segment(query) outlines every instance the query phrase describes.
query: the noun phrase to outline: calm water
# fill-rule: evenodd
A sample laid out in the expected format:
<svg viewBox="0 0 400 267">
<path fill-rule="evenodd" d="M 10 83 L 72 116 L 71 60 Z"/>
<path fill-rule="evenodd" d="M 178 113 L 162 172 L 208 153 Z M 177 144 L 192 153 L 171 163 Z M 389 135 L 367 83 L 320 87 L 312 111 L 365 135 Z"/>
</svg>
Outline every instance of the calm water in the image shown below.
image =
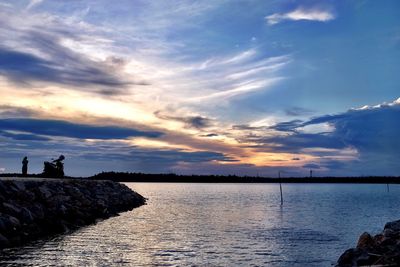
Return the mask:
<svg viewBox="0 0 400 267">
<path fill-rule="evenodd" d="M 354 245 L 359 235 L 365 230 L 374 233 L 380 231 L 386 221 L 400 219 L 400 186 L 391 185 L 388 193 L 385 185 L 323 185 L 283 184 L 285 204 L 280 207 L 279 184 L 152 184 L 128 184 L 130 187 L 149 198 L 148 205 L 142 207 L 77 231 L 69 235 L 57 237 L 51 240 L 36 242 L 27 247 L 8 250 L 0 256 L 0 266 L 11 266 L 152 266 L 331 266 L 344 250 Z"/>
</svg>

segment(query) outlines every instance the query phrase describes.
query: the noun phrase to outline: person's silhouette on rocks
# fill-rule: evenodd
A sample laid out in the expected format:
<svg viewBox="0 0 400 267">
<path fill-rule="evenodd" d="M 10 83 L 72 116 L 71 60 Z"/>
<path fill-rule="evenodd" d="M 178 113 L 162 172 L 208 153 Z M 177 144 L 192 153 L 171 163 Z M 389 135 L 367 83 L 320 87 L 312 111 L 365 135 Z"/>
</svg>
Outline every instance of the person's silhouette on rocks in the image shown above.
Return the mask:
<svg viewBox="0 0 400 267">
<path fill-rule="evenodd" d="M 22 174 L 23 176 L 27 176 L 28 166 L 28 162 L 29 162 L 26 156 L 25 156 L 22 161 Z"/>
</svg>

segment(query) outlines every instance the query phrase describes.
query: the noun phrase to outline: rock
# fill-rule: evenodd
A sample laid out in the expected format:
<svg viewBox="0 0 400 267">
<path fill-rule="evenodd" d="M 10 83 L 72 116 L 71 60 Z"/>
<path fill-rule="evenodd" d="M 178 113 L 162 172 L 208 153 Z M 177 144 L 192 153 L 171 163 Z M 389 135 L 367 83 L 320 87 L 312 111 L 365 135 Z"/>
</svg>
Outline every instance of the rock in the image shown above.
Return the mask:
<svg viewBox="0 0 400 267">
<path fill-rule="evenodd" d="M 400 260 L 400 220 L 398 221 L 390 222 L 386 224 L 382 233 L 378 234 L 373 237 L 366 232 L 360 236 L 356 248 L 346 250 L 339 258 L 336 266 L 339 267 L 362 266 L 399 266 Z"/>
<path fill-rule="evenodd" d="M 10 246 L 10 241 L 5 237 L 1 234 L 0 235 L 0 247 L 6 247 Z"/>
<path fill-rule="evenodd" d="M 22 209 L 21 207 L 20 218 L 21 220 L 26 223 L 31 223 L 34 219 L 32 213 L 27 208 L 23 207 Z"/>
<path fill-rule="evenodd" d="M 65 233 L 82 226 L 94 223 L 100 219 L 104 219 L 145 204 L 146 199 L 131 190 L 125 185 L 109 181 L 96 181 L 76 179 L 44 180 L 25 179 L 16 181 L 10 180 L 0 180 L 0 248 L 19 245 L 23 244 L 30 240 L 59 233 Z"/>
<path fill-rule="evenodd" d="M 396 220 L 398 221 L 394 221 L 386 223 L 384 227 L 384 230 L 388 229 L 393 231 L 398 232 L 400 231 L 400 220 Z"/>
<path fill-rule="evenodd" d="M 385 239 L 385 238 L 384 234 L 378 234 L 374 236 L 373 239 L 373 240 L 376 245 L 380 245 Z"/>
<path fill-rule="evenodd" d="M 389 228 L 385 229 L 384 228 L 383 235 L 386 237 L 390 237 L 396 234 L 396 231 L 393 230 Z"/>
<path fill-rule="evenodd" d="M 7 231 L 7 226 L 5 220 L 5 218 L 3 218 L 3 214 L 0 214 L 0 233 L 3 233 Z"/>
<path fill-rule="evenodd" d="M 355 262 L 355 259 L 359 257 L 362 253 L 359 249 L 356 249 L 352 248 L 354 249 L 349 249 L 347 250 L 339 257 L 337 266 L 343 267 L 354 266 Z"/>
<path fill-rule="evenodd" d="M 3 204 L 3 208 L 4 212 L 11 215 L 16 216 L 21 212 L 21 209 L 15 205 L 10 203 L 4 202 Z"/>
<path fill-rule="evenodd" d="M 375 244 L 374 240 L 370 234 L 366 232 L 364 232 L 359 238 L 357 245 L 357 248 L 360 249 L 365 249 L 373 247 Z"/>
<path fill-rule="evenodd" d="M 49 189 L 45 186 L 40 186 L 38 189 L 39 195 L 41 198 L 45 200 L 50 198 L 52 195 L 52 194 Z"/>
<path fill-rule="evenodd" d="M 30 208 L 30 211 L 32 215 L 35 219 L 41 220 L 44 219 L 45 216 L 42 204 L 38 203 L 34 203 Z"/>
<path fill-rule="evenodd" d="M 12 185 L 18 190 L 20 191 L 24 191 L 26 190 L 25 183 L 22 181 L 18 181 L 14 180 L 16 181 L 12 181 Z"/>
<path fill-rule="evenodd" d="M 11 224 L 12 229 L 14 230 L 18 230 L 20 228 L 21 224 L 19 220 L 15 217 L 11 216 L 8 216 L 8 220 Z"/>
</svg>

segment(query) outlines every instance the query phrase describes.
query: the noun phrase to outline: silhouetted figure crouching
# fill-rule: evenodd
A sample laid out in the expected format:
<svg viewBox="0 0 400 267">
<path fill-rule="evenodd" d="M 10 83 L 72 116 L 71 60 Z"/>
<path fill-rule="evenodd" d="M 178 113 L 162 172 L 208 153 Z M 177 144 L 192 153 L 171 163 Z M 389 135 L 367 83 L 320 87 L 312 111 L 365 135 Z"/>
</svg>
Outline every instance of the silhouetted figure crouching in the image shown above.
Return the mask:
<svg viewBox="0 0 400 267">
<path fill-rule="evenodd" d="M 28 166 L 28 162 L 29 162 L 26 156 L 25 156 L 22 161 L 22 174 L 23 176 L 27 176 Z"/>
<path fill-rule="evenodd" d="M 61 156 L 57 159 L 50 162 L 45 161 L 44 164 L 43 176 L 48 177 L 60 178 L 64 177 L 64 166 L 62 161 L 66 158 L 62 155 L 59 155 Z"/>
</svg>

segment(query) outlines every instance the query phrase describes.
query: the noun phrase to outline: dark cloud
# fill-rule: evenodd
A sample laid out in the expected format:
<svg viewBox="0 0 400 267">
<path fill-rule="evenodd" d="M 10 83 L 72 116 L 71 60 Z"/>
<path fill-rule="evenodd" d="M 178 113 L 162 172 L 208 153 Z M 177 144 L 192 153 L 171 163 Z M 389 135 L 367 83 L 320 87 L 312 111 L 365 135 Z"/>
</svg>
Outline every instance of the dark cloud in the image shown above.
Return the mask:
<svg viewBox="0 0 400 267">
<path fill-rule="evenodd" d="M 330 135 L 348 146 L 354 147 L 360 152 L 394 154 L 400 156 L 400 139 L 398 138 L 400 135 L 400 126 L 398 122 L 400 117 L 400 103 L 396 103 L 391 105 L 382 105 L 378 107 L 348 111 L 348 112 L 336 115 L 318 117 L 304 123 L 304 126 L 322 123 L 329 123 L 334 127 L 334 131 Z"/>
<path fill-rule="evenodd" d="M 131 154 L 133 158 L 137 158 L 144 161 L 159 161 L 175 163 L 178 162 L 196 163 L 200 162 L 217 161 L 233 162 L 237 160 L 231 158 L 226 156 L 222 153 L 209 151 L 198 151 L 190 152 L 179 150 L 166 150 L 168 151 L 162 150 L 153 151 L 147 150 L 140 151 L 132 151 Z"/>
<path fill-rule="evenodd" d="M 274 125 L 268 128 L 271 129 L 284 132 L 292 132 L 296 131 L 296 129 L 302 125 L 303 121 L 299 120 L 291 120 L 293 121 L 283 122 L 279 123 Z"/>
<path fill-rule="evenodd" d="M 247 125 L 249 124 L 242 124 L 238 125 L 233 125 L 232 128 L 234 130 L 261 130 L 266 128 L 267 127 L 261 126 L 256 126 L 258 127 Z"/>
<path fill-rule="evenodd" d="M 300 158 L 296 157 L 291 159 L 294 161 L 297 161 L 302 160 Z"/>
<path fill-rule="evenodd" d="M 136 163 L 145 164 L 150 163 L 154 164 L 171 165 L 175 165 L 180 162 L 189 163 L 197 163 L 213 161 L 217 161 L 234 162 L 235 160 L 221 153 L 209 151 L 199 151 L 191 152 L 179 150 L 156 150 L 135 148 L 131 148 L 131 151 L 125 154 L 121 153 L 88 153 L 83 156 L 84 158 L 92 160 L 115 160 L 124 161 L 132 163 Z"/>
<path fill-rule="evenodd" d="M 161 111 L 158 111 L 154 112 L 154 115 L 161 119 L 179 121 L 185 123 L 186 127 L 191 128 L 196 128 L 198 129 L 210 127 L 212 124 L 212 120 L 208 118 L 201 116 L 175 116 L 163 114 Z"/>
<path fill-rule="evenodd" d="M 277 136 L 264 138 L 259 138 L 257 142 L 262 142 L 268 144 L 276 144 L 275 148 L 280 151 L 289 152 L 298 152 L 303 149 L 308 148 L 319 148 L 338 149 L 342 149 L 346 147 L 346 144 L 340 139 L 342 138 L 337 136 L 333 136 L 330 134 L 323 133 L 313 134 L 299 133 L 295 133 L 281 136 Z"/>
<path fill-rule="evenodd" d="M 310 115 L 313 111 L 309 109 L 298 107 L 293 107 L 285 110 L 285 114 L 289 116 L 301 116 Z"/>
<path fill-rule="evenodd" d="M 312 169 L 320 169 L 320 166 L 318 164 L 310 163 L 308 164 L 303 165 L 303 168 Z"/>
<path fill-rule="evenodd" d="M 354 168 L 360 171 L 367 170 L 371 173 L 378 173 L 370 168 L 373 166 L 379 166 L 379 170 L 386 175 L 390 174 L 395 175 L 400 172 L 400 165 L 395 164 L 400 157 L 400 126 L 399 122 L 400 114 L 400 101 L 398 100 L 390 104 L 384 104 L 379 106 L 360 109 L 353 109 L 346 112 L 334 115 L 328 115 L 316 117 L 304 122 L 299 120 L 290 121 L 277 124 L 270 128 L 285 133 L 278 136 L 267 137 L 257 136 L 259 137 L 250 136 L 251 141 L 259 143 L 259 148 L 263 148 L 270 151 L 281 152 L 301 152 L 305 149 L 317 149 L 316 152 L 309 153 L 321 157 L 323 163 L 320 164 L 321 167 L 332 169 L 344 168 L 345 167 L 351 169 L 350 165 L 353 164 Z M 358 160 L 345 163 L 339 160 L 331 161 L 325 159 L 324 157 L 337 155 L 341 150 L 346 148 L 355 149 L 358 154 Z M 332 125 L 332 132 L 312 133 L 305 133 L 300 131 L 299 128 L 307 126 L 317 125 L 322 123 Z M 318 151 L 318 148 L 331 149 L 326 151 Z"/>
<path fill-rule="evenodd" d="M 27 18 L 31 20 L 31 26 L 22 28 L 18 25 L 14 25 L 12 18 L 17 15 L 1 11 L 0 23 L 2 26 L 0 30 L 0 37 L 7 41 L 0 44 L 0 75 L 6 77 L 11 81 L 18 84 L 28 84 L 34 82 L 54 83 L 73 86 L 74 88 L 85 89 L 105 96 L 125 94 L 125 88 L 129 85 L 149 85 L 149 82 L 140 80 L 136 81 L 135 77 L 124 78 L 119 74 L 126 63 L 124 58 L 109 57 L 102 61 L 98 60 L 94 60 L 83 54 L 79 53 L 64 45 L 63 41 L 66 37 L 70 40 L 79 42 L 87 39 L 88 34 L 94 34 L 90 29 L 82 29 L 78 31 L 61 20 L 54 19 L 42 25 L 37 25 L 38 21 L 33 18 Z"/>
<path fill-rule="evenodd" d="M 280 144 L 284 147 L 303 148 L 310 148 L 315 147 L 339 149 L 346 147 L 353 147 L 361 151 L 388 152 L 394 152 L 398 153 L 400 150 L 400 140 L 397 138 L 400 134 L 400 126 L 397 122 L 400 117 L 400 104 L 383 105 L 372 108 L 350 110 L 344 113 L 333 115 L 327 115 L 313 118 L 305 122 L 298 120 L 276 124 L 270 128 L 288 133 L 284 135 L 260 139 L 260 141 L 270 142 Z M 333 131 L 324 133 L 302 133 L 297 130 L 302 127 L 321 124 L 326 123 L 332 126 Z"/>
<path fill-rule="evenodd" d="M 202 137 L 215 137 L 220 136 L 218 134 L 214 133 L 208 133 L 210 134 L 199 135 Z"/>
<path fill-rule="evenodd" d="M 73 139 L 66 141 L 65 138 L 53 137 L 48 142 L 39 142 L 27 140 L 2 139 L 0 134 L 2 150 L 0 156 L 0 160 L 9 169 L 19 170 L 21 158 L 26 155 L 30 158 L 30 166 L 33 172 L 41 172 L 44 161 L 62 154 L 66 156 L 65 166 L 67 174 L 72 175 L 90 175 L 105 170 L 133 171 L 150 172 L 179 172 L 180 165 L 188 167 L 210 163 L 217 164 L 216 161 L 223 161 L 227 163 L 235 162 L 234 159 L 222 153 L 211 151 L 186 151 L 179 149 L 171 149 L 165 150 L 142 148 L 134 146 L 128 146 L 124 143 L 108 140 L 98 140 L 90 143 L 79 140 Z"/>
<path fill-rule="evenodd" d="M 9 138 L 16 140 L 21 140 L 40 141 L 48 141 L 51 139 L 46 137 L 32 134 L 23 134 L 19 133 L 17 134 L 13 133 L 5 132 L 0 131 L 0 136 L 6 137 Z M 1 128 L 1 124 L 0 126 Z"/>
<path fill-rule="evenodd" d="M 0 130 L 5 131 L 19 131 L 37 135 L 54 136 L 75 138 L 84 139 L 124 139 L 130 137 L 138 137 L 136 136 L 155 138 L 159 137 L 163 134 L 159 132 L 143 131 L 134 129 L 115 126 L 99 126 L 80 124 L 73 123 L 65 121 L 55 120 L 24 119 L 23 119 L 0 119 Z"/>
<path fill-rule="evenodd" d="M 49 40 L 47 45 L 47 49 L 50 45 L 54 55 L 51 59 L 43 59 L 31 54 L 15 51 L 5 48 L 0 48 L 0 74 L 17 83 L 28 83 L 32 81 L 37 81 L 57 83 L 78 86 L 96 86 L 119 87 L 124 87 L 127 83 L 110 74 L 107 70 L 100 67 L 98 63 L 85 59 L 81 56 L 73 53 L 72 51 L 66 52 L 68 49 L 60 46 Z"/>
</svg>

